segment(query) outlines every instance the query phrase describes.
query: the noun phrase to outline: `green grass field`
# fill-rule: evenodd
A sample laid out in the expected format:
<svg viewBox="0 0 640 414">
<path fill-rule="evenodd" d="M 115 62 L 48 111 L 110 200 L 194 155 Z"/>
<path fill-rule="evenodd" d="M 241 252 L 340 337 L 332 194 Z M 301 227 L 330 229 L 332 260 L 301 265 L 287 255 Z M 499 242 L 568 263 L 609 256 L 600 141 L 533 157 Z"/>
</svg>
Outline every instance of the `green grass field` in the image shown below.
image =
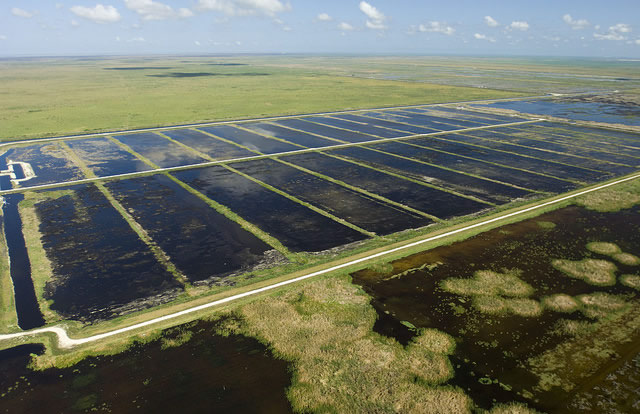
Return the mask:
<svg viewBox="0 0 640 414">
<path fill-rule="evenodd" d="M 254 63 L 248 58 L 208 58 L 86 59 L 7 60 L 0 63 L 0 82 L 2 86 L 0 105 L 1 141 L 93 132 L 130 129 L 216 120 L 248 118 L 350 109 L 513 97 L 519 94 L 511 92 L 404 81 L 380 80 L 333 73 L 320 67 L 314 69 L 286 67 L 291 61 L 278 58 L 260 58 Z M 130 67 L 146 68 L 135 70 L 121 70 Z"/>
</svg>

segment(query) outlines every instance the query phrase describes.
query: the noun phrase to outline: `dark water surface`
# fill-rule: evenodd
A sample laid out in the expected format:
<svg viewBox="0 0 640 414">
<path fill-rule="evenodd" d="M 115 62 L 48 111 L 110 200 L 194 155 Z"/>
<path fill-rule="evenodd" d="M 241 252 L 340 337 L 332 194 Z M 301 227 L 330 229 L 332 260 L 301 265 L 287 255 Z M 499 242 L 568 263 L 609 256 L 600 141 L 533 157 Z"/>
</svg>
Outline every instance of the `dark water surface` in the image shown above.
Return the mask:
<svg viewBox="0 0 640 414">
<path fill-rule="evenodd" d="M 462 387 L 482 408 L 489 408 L 495 402 L 524 401 L 543 411 L 554 412 L 576 412 L 563 406 L 574 397 L 558 388 L 544 391 L 534 389 L 539 379 L 526 366 L 526 361 L 571 338 L 555 331 L 555 325 L 560 319 L 588 320 L 580 313 L 567 314 L 545 310 L 539 317 L 495 316 L 481 313 L 473 307 L 470 297 L 450 293 L 442 289 L 440 283 L 447 278 L 471 278 L 478 269 L 502 272 L 509 269 L 521 270 L 520 278 L 535 288 L 531 298 L 537 300 L 550 294 L 563 293 L 573 296 L 596 292 L 623 294 L 637 306 L 638 292 L 620 284 L 608 287 L 595 287 L 581 280 L 569 278 L 551 265 L 553 259 L 581 260 L 586 257 L 608 259 L 585 249 L 586 244 L 595 241 L 616 243 L 624 252 L 640 254 L 640 207 L 615 213 L 599 213 L 576 207 L 568 207 L 530 220 L 501 227 L 466 240 L 413 255 L 391 262 L 392 268 L 378 271 L 368 269 L 352 274 L 354 282 L 372 296 L 372 303 L 381 317 L 373 329 L 406 343 L 414 334 L 399 322 L 407 321 L 418 328 L 437 328 L 453 336 L 458 344 L 451 361 L 457 372 L 450 384 Z M 637 273 L 637 268 L 616 263 L 619 274 Z M 524 391 L 534 392 L 531 400 L 521 397 Z"/>
<path fill-rule="evenodd" d="M 512 187 L 504 184 L 471 176 L 461 173 L 387 154 L 365 148 L 353 147 L 330 151 L 330 153 L 348 157 L 374 166 L 381 169 L 386 170 L 446 189 L 454 191 L 464 195 L 477 197 L 482 200 L 498 204 L 503 204 L 519 198 L 531 195 L 529 191 Z"/>
<path fill-rule="evenodd" d="M 336 139 L 347 142 L 362 142 L 374 140 L 378 138 L 368 135 L 362 134 L 357 132 L 340 129 L 307 121 L 304 119 L 284 119 L 273 122 L 276 124 L 319 135 L 325 137 Z"/>
<path fill-rule="evenodd" d="M 340 142 L 320 137 L 307 133 L 297 131 L 277 125 L 269 123 L 259 122 L 261 123 L 246 123 L 242 124 L 243 127 L 261 134 L 278 138 L 300 145 L 310 148 L 316 148 L 340 144 Z"/>
<path fill-rule="evenodd" d="M 256 154 L 243 148 L 212 137 L 196 130 L 188 129 L 177 129 L 163 132 L 164 134 L 185 145 L 206 154 L 216 160 L 220 160 L 229 159 L 252 156 Z"/>
<path fill-rule="evenodd" d="M 575 166 L 568 165 L 547 160 L 493 149 L 485 147 L 474 146 L 464 142 L 456 142 L 455 137 L 450 135 L 439 137 L 418 138 L 409 140 L 406 142 L 432 149 L 440 150 L 463 156 L 474 158 L 482 161 L 494 163 L 525 170 L 536 173 L 543 173 L 550 176 L 562 179 L 586 183 L 594 182 L 600 180 L 605 173 L 597 172 Z"/>
<path fill-rule="evenodd" d="M 637 105 L 628 105 L 612 103 L 594 102 L 576 100 L 542 99 L 540 100 L 497 102 L 486 105 L 490 107 L 515 110 L 519 112 L 553 116 L 563 118 L 610 123 L 615 123 L 640 126 L 640 110 Z"/>
<path fill-rule="evenodd" d="M 219 126 L 201 127 L 200 129 L 217 136 L 237 143 L 252 150 L 265 154 L 270 154 L 289 151 L 293 151 L 301 148 L 297 146 L 274 139 L 268 138 L 255 133 L 246 131 L 236 127 L 228 125 L 217 125 Z"/>
<path fill-rule="evenodd" d="M 53 268 L 53 279 L 45 285 L 45 298 L 53 300 L 52 309 L 67 318 L 88 321 L 112 318 L 118 315 L 168 302 L 182 292 L 182 287 L 158 261 L 147 246 L 113 207 L 94 184 L 72 187 L 74 194 L 40 202 L 35 205 L 40 224 L 43 246 Z"/>
<path fill-rule="evenodd" d="M 184 273 L 190 282 L 219 279 L 241 270 L 248 270 L 262 261 L 265 253 L 271 247 L 237 224 L 216 211 L 202 200 L 182 187 L 165 175 L 150 176 L 110 182 L 105 184 L 110 191 L 169 257 L 179 270 Z"/>
<path fill-rule="evenodd" d="M 445 167 L 464 172 L 519 186 L 533 190 L 557 193 L 568 191 L 578 186 L 571 182 L 513 168 L 476 160 L 469 158 L 421 147 L 414 146 L 404 142 L 390 142 L 371 146 L 373 148 Z"/>
<path fill-rule="evenodd" d="M 151 133 L 140 133 L 136 134 L 122 135 L 114 137 L 158 166 L 163 168 L 194 164 L 205 162 L 205 159 L 169 140 L 157 134 Z"/>
<path fill-rule="evenodd" d="M 116 143 L 106 138 L 93 138 L 87 139 L 68 141 L 67 143 L 73 150 L 97 176 L 105 176 L 135 172 L 150 170 L 152 168 L 132 154 L 119 147 Z"/>
<path fill-rule="evenodd" d="M 489 205 L 455 195 L 448 192 L 425 186 L 372 169 L 318 153 L 282 157 L 287 161 L 344 182 L 348 184 L 365 190 L 440 218 L 447 218 L 474 213 L 490 206 Z"/>
<path fill-rule="evenodd" d="M 243 218 L 279 240 L 285 246 L 295 252 L 305 251 L 318 252 L 365 239 L 365 235 L 339 223 L 256 183 L 240 175 L 218 166 L 177 172 L 173 175 L 210 198 L 229 208 Z"/>
<path fill-rule="evenodd" d="M 71 181 L 84 178 L 84 176 L 79 168 L 69 160 L 68 156 L 59 144 L 52 143 L 50 144 L 41 144 L 15 148 L 11 149 L 7 152 L 7 158 L 13 161 L 18 161 L 25 162 L 30 164 L 36 176 L 27 181 L 19 183 L 21 187 L 28 187 L 47 184 Z"/>
<path fill-rule="evenodd" d="M 384 235 L 407 229 L 422 227 L 432 223 L 430 219 L 413 214 L 320 178 L 274 160 L 265 159 L 250 162 L 234 164 L 234 168 L 318 207 L 366 230 Z"/>
<path fill-rule="evenodd" d="M 406 132 L 384 128 L 361 122 L 356 122 L 336 117 L 310 117 L 304 119 L 320 124 L 365 134 L 372 135 L 371 141 L 378 137 L 383 138 L 394 138 L 408 135 Z"/>
<path fill-rule="evenodd" d="M 216 322 L 199 321 L 163 331 L 163 338 L 144 344 L 136 344 L 124 352 L 111 356 L 89 357 L 68 368 L 33 371 L 26 367 L 31 353 L 38 354 L 43 352 L 42 345 L 25 345 L 0 352 L 0 413 L 80 413 L 93 411 L 119 413 L 141 412 L 149 413 L 288 413 L 292 411 L 284 392 L 291 382 L 288 363 L 274 358 L 264 346 L 254 339 L 237 335 L 221 336 L 215 333 Z M 190 337 L 189 341 L 177 347 L 168 347 L 171 341 Z"/>
</svg>

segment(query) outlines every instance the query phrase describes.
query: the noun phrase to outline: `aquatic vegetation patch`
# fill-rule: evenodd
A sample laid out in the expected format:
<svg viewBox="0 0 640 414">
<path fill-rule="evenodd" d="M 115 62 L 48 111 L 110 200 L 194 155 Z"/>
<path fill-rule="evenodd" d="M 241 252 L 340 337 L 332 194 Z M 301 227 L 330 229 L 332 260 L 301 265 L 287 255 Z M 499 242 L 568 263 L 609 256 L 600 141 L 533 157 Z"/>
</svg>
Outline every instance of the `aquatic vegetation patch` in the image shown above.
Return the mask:
<svg viewBox="0 0 640 414">
<path fill-rule="evenodd" d="M 371 331 L 377 316 L 367 296 L 344 277 L 316 281 L 267 299 L 248 304 L 240 309 L 241 324 L 232 328 L 261 339 L 284 359 L 295 362 L 294 382 L 287 392 L 295 411 L 307 412 L 469 412 L 471 402 L 461 390 L 441 385 L 454 374 L 447 355 L 453 352 L 455 342 L 449 335 L 434 329 L 420 330 L 417 336 L 405 347 L 394 341 Z"/>
<path fill-rule="evenodd" d="M 625 275 L 621 275 L 619 279 L 621 284 L 625 286 L 633 288 L 637 290 L 640 290 L 640 275 L 636 275 L 626 274 Z"/>
<path fill-rule="evenodd" d="M 613 254 L 612 258 L 622 264 L 629 266 L 635 266 L 640 265 L 640 259 L 636 256 L 629 253 L 621 252 L 623 253 Z"/>
<path fill-rule="evenodd" d="M 586 316 L 593 319 L 602 319 L 610 317 L 612 313 L 618 312 L 624 310 L 629 304 L 625 299 L 619 296 L 603 292 L 595 292 L 595 293 L 580 295 L 576 298 L 583 306 L 580 311 Z"/>
<path fill-rule="evenodd" d="M 614 243 L 602 242 L 592 242 L 587 244 L 587 249 L 595 253 L 604 255 L 611 256 L 615 254 L 621 253 L 621 249 Z"/>
<path fill-rule="evenodd" d="M 568 295 L 564 294 L 555 294 L 542 298 L 541 302 L 544 307 L 557 312 L 570 313 L 575 311 L 579 309 L 580 305 L 574 298 Z"/>
<path fill-rule="evenodd" d="M 587 283 L 598 286 L 610 286 L 615 285 L 616 281 L 615 273 L 617 268 L 614 264 L 606 260 L 592 259 L 584 259 L 579 261 L 575 261 L 562 259 L 556 259 L 551 262 L 553 266 L 570 277 L 583 280 Z"/>
<path fill-rule="evenodd" d="M 447 279 L 442 282 L 442 287 L 447 291 L 461 295 L 472 296 L 480 295 L 493 296 L 499 295 L 513 297 L 525 297 L 531 295 L 534 291 L 533 287 L 519 278 L 521 271 L 517 270 L 510 270 L 503 273 L 487 270 L 482 270 L 474 273 L 474 278 L 470 279 Z"/>
<path fill-rule="evenodd" d="M 594 242 L 587 244 L 587 249 L 595 253 L 609 256 L 620 263 L 629 266 L 633 266 L 640 265 L 640 258 L 632 254 L 624 252 L 614 243 L 600 242 Z"/>
<path fill-rule="evenodd" d="M 541 228 L 545 230 L 550 230 L 555 228 L 556 226 L 556 224 L 550 221 L 537 221 L 536 224 Z"/>
<path fill-rule="evenodd" d="M 489 414 L 534 414 L 539 412 L 528 407 L 524 404 L 520 403 L 510 403 L 508 404 L 498 404 L 492 408 L 489 412 Z"/>
</svg>

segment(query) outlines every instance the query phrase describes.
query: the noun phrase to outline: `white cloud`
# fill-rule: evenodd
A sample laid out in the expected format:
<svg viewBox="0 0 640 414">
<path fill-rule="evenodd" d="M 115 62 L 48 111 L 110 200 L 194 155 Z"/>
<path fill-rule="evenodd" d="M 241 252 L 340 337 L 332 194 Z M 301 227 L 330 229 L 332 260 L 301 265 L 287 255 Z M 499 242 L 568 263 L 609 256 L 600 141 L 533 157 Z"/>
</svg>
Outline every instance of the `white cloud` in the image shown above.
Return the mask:
<svg viewBox="0 0 640 414">
<path fill-rule="evenodd" d="M 116 8 L 110 5 L 106 6 L 99 4 L 92 8 L 81 6 L 74 6 L 70 8 L 71 12 L 72 12 L 78 16 L 86 19 L 91 20 L 97 23 L 113 23 L 119 21 L 121 18 L 121 16 Z"/>
<path fill-rule="evenodd" d="M 483 34 L 477 33 L 475 33 L 474 36 L 475 39 L 480 40 L 485 40 L 493 43 L 496 42 L 495 38 L 490 37 Z"/>
<path fill-rule="evenodd" d="M 321 13 L 317 15 L 317 20 L 322 21 L 331 21 L 332 19 L 332 17 L 326 13 Z"/>
<path fill-rule="evenodd" d="M 350 31 L 354 30 L 354 27 L 350 24 L 345 22 L 341 22 L 338 26 L 340 30 L 345 31 Z"/>
<path fill-rule="evenodd" d="M 127 41 L 127 42 L 132 43 L 142 43 L 146 42 L 146 39 L 143 37 L 135 37 L 128 40 Z"/>
<path fill-rule="evenodd" d="M 367 16 L 366 25 L 368 28 L 377 30 L 386 29 L 385 20 L 387 19 L 385 15 L 376 8 L 370 4 L 365 1 L 360 1 L 359 6 L 360 10 Z"/>
<path fill-rule="evenodd" d="M 25 18 L 30 18 L 34 16 L 34 13 L 32 13 L 26 10 L 16 7 L 11 8 L 11 13 L 15 16 Z"/>
<path fill-rule="evenodd" d="M 0 41 L 7 40 L 7 36 L 5 35 L 0 35 Z"/>
<path fill-rule="evenodd" d="M 72 19 L 70 23 L 72 27 L 76 27 L 80 26 L 80 23 L 74 19 Z"/>
<path fill-rule="evenodd" d="M 513 21 L 507 28 L 514 30 L 527 31 L 530 27 L 527 21 Z"/>
<path fill-rule="evenodd" d="M 487 16 L 484 17 L 484 20 L 487 26 L 492 27 L 496 27 L 498 26 L 498 22 L 493 18 L 492 17 L 487 15 Z"/>
<path fill-rule="evenodd" d="M 184 18 L 193 16 L 193 12 L 189 9 L 185 8 L 181 8 L 176 11 L 172 7 L 156 1 L 150 0 L 124 0 L 127 8 L 136 12 L 141 16 L 143 20 L 163 20 L 178 17 Z"/>
<path fill-rule="evenodd" d="M 598 40 L 603 40 L 620 41 L 625 40 L 628 38 L 623 34 L 627 34 L 633 31 L 630 25 L 622 23 L 617 24 L 609 27 L 609 32 L 604 34 L 594 33 L 593 36 Z"/>
<path fill-rule="evenodd" d="M 630 33 L 632 30 L 631 26 L 627 24 L 619 23 L 615 25 L 610 27 L 609 30 L 612 31 L 623 33 Z"/>
<path fill-rule="evenodd" d="M 56 9 L 60 9 L 64 8 L 64 5 L 61 3 L 56 3 L 56 6 L 55 4 Z"/>
<path fill-rule="evenodd" d="M 195 43 L 194 44 L 197 46 L 201 46 L 201 43 L 197 40 L 193 42 Z"/>
<path fill-rule="evenodd" d="M 455 29 L 443 22 L 435 21 L 431 21 L 426 24 L 427 25 L 421 24 L 417 27 L 420 32 L 433 32 L 440 33 L 449 36 L 455 34 Z"/>
<path fill-rule="evenodd" d="M 221 12 L 230 16 L 238 15 L 243 16 L 250 15 L 263 14 L 269 16 L 273 16 L 278 13 L 290 10 L 291 8 L 290 4 L 284 4 L 279 0 L 198 0 L 197 8 L 200 10 L 209 10 Z"/>
<path fill-rule="evenodd" d="M 590 23 L 585 19 L 574 20 L 570 14 L 565 14 L 562 19 L 567 24 L 574 30 L 580 30 L 590 26 Z"/>
<path fill-rule="evenodd" d="M 636 39 L 635 41 L 635 45 L 636 44 L 640 46 L 640 39 Z M 5 38 L 6 40 L 6 35 Z"/>
</svg>

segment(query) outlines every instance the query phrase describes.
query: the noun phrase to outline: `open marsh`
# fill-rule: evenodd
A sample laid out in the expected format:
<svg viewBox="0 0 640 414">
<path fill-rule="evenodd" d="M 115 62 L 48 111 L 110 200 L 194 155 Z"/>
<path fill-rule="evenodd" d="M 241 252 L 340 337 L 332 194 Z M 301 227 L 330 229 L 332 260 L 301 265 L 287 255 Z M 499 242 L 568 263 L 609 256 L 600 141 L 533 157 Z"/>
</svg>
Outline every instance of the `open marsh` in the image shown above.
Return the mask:
<svg viewBox="0 0 640 414">
<path fill-rule="evenodd" d="M 616 279 L 624 274 L 638 274 L 638 266 L 611 262 L 610 253 L 594 252 L 591 243 L 614 243 L 621 252 L 638 253 L 640 224 L 638 207 L 614 213 L 600 213 L 576 207 L 568 207 L 523 222 L 507 225 L 466 240 L 400 259 L 390 263 L 354 273 L 353 280 L 372 296 L 372 303 L 380 316 L 373 329 L 405 343 L 416 334 L 415 329 L 437 329 L 456 338 L 456 349 L 451 358 L 456 374 L 448 384 L 460 386 L 480 407 L 489 408 L 493 402 L 523 401 L 533 407 L 550 412 L 577 412 L 576 394 L 602 385 L 599 373 L 629 356 L 640 339 L 637 335 L 640 307 L 638 291 Z M 582 267 L 559 267 L 557 260 L 594 263 L 613 278 L 612 283 L 593 283 L 574 276 Z"/>
</svg>

